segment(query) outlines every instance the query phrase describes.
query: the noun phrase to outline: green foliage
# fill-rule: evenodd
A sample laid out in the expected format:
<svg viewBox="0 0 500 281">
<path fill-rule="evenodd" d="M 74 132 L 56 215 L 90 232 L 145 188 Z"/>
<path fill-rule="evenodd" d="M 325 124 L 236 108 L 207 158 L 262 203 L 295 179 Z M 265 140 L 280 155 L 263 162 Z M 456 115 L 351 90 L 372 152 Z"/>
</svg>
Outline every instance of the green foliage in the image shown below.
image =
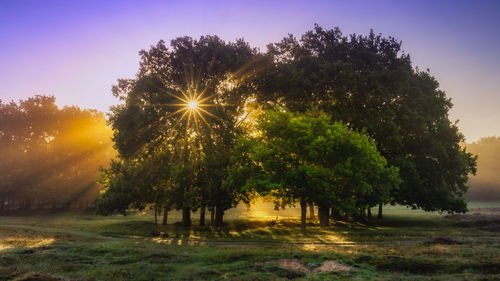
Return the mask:
<svg viewBox="0 0 500 281">
<path fill-rule="evenodd" d="M 264 195 L 273 195 L 279 206 L 293 205 L 297 199 L 302 198 L 319 206 L 333 207 L 351 214 L 359 207 L 373 206 L 389 197 L 389 191 L 400 184 L 397 167 L 387 167 L 386 160 L 379 154 L 374 143 L 367 136 L 351 130 L 339 122 L 332 123 L 328 117 L 320 112 L 310 112 L 306 114 L 294 114 L 278 108 L 262 115 L 259 122 L 262 135 L 256 138 L 241 138 L 234 155 L 232 167 L 226 184 L 238 185 L 250 190 L 255 190 Z"/>
<path fill-rule="evenodd" d="M 241 197 L 237 191 L 223 188 L 221 184 L 237 137 L 241 132 L 239 117 L 243 114 L 245 101 L 252 95 L 251 73 L 256 72 L 256 50 L 252 49 L 242 40 L 238 40 L 234 43 L 227 43 L 215 36 L 205 36 L 197 40 L 185 36 L 172 40 L 170 50 L 162 40 L 147 51 L 140 51 L 141 58 L 140 69 L 135 79 L 127 80 L 119 80 L 113 91 L 116 96 L 124 100 L 125 104 L 113 108 L 110 118 L 110 123 L 114 130 L 114 141 L 120 157 L 119 162 L 128 167 L 146 171 L 159 169 L 163 171 L 146 176 L 146 181 L 140 173 L 127 173 L 128 169 L 116 169 L 103 172 L 108 181 L 102 204 L 110 206 L 111 210 L 120 211 L 124 208 L 116 208 L 105 200 L 115 197 L 114 192 L 121 194 L 121 189 L 129 190 L 128 184 L 142 191 L 133 195 L 133 202 L 160 203 L 165 206 L 186 210 L 209 207 L 217 207 L 221 212 L 235 205 Z M 161 202 L 156 195 L 151 197 L 152 185 L 160 189 L 167 189 Z M 197 109 L 189 109 L 188 104 L 192 101 L 199 103 Z M 160 163 L 155 160 L 159 154 L 169 155 Z M 146 169 L 141 166 L 161 165 L 163 168 L 151 167 Z M 127 174 L 127 184 L 122 179 L 122 173 Z M 128 202 L 121 200 L 124 205 Z"/>
<path fill-rule="evenodd" d="M 197 40 L 187 37 L 172 39 L 170 48 L 162 41 L 141 53 L 140 69 L 134 79 L 121 79 L 113 89 L 113 94 L 125 103 L 114 107 L 109 119 L 114 132 L 113 139 L 120 158 L 114 163 L 121 168 L 105 170 L 102 179 L 107 188 L 102 200 L 104 210 L 121 212 L 129 206 L 142 208 L 151 204 L 189 211 L 207 208 L 218 211 L 217 220 L 221 223 L 223 211 L 238 204 L 250 202 L 255 191 L 274 196 L 279 206 L 291 205 L 299 198 L 323 207 L 333 208 L 350 215 L 375 205 L 390 202 L 430 211 L 465 212 L 466 204 L 463 196 L 467 189 L 468 174 L 475 173 L 476 159 L 459 145 L 463 138 L 456 125 L 449 120 L 448 111 L 453 106 L 432 76 L 413 67 L 409 55 L 401 52 L 401 43 L 391 37 L 385 38 L 372 32 L 367 36 L 343 35 L 339 29 L 325 30 L 317 25 L 299 39 L 290 36 L 275 44 L 269 44 L 267 54 L 260 54 L 241 39 L 229 44 L 214 36 L 204 36 Z M 244 131 L 256 127 L 245 118 L 253 116 L 249 109 L 265 109 L 274 106 L 284 106 L 294 113 L 282 113 L 280 109 L 264 114 L 259 129 L 263 135 L 253 138 L 256 132 Z M 200 109 L 189 111 L 187 104 L 192 101 L 200 102 Z"/>
<path fill-rule="evenodd" d="M 152 212 L 143 212 L 126 216 L 97 217 L 90 213 L 60 213 L 47 215 L 0 217 L 0 254 L 0 280 L 17 280 L 29 275 L 48 276 L 49 280 L 65 279 L 104 280 L 265 280 L 280 280 L 295 274 L 288 268 L 275 266 L 277 261 L 294 259 L 308 266 L 311 262 L 319 265 L 325 261 L 332 261 L 353 266 L 355 270 L 348 273 L 333 272 L 307 275 L 299 280 L 496 280 L 500 275 L 499 243 L 493 240 L 486 241 L 480 237 L 491 237 L 492 233 L 477 227 L 459 227 L 454 220 L 445 218 L 437 213 L 426 213 L 399 206 L 388 206 L 385 220 L 375 220 L 365 224 L 335 225 L 329 229 L 311 226 L 308 237 L 297 232 L 296 212 L 287 220 L 279 220 L 276 226 L 267 228 L 263 221 L 241 220 L 241 214 L 232 210 L 228 212 L 228 224 L 219 231 L 208 231 L 202 228 L 187 229 L 174 225 L 158 226 L 162 233 L 167 233 L 170 237 L 160 238 L 150 238 Z M 444 233 L 465 243 L 448 245 L 423 243 Z M 349 243 L 347 247 L 324 244 L 329 242 Z M 499 206 L 476 205 L 480 208 Z M 191 244 L 198 239 L 202 240 L 198 244 Z M 237 209 L 246 213 L 246 207 Z"/>
<path fill-rule="evenodd" d="M 391 37 L 385 38 L 372 32 L 368 36 L 354 35 L 344 36 L 339 29 L 326 30 L 316 25 L 314 30 L 305 33 L 299 40 L 290 35 L 278 43 L 269 45 L 267 54 L 275 63 L 261 78 L 259 99 L 263 102 L 285 105 L 293 111 L 305 112 L 312 107 L 317 107 L 330 115 L 333 120 L 341 121 L 356 130 L 363 130 L 376 141 L 378 149 L 391 165 L 399 167 L 403 181 L 399 190 L 392 192 L 396 202 L 429 211 L 434 210 L 454 212 L 462 212 L 467 209 L 463 196 L 467 188 L 468 175 L 475 172 L 475 158 L 460 147 L 463 137 L 456 125 L 449 120 L 448 112 L 452 105 L 450 100 L 438 87 L 438 83 L 429 73 L 413 68 L 409 55 L 401 52 L 401 43 Z"/>
</svg>

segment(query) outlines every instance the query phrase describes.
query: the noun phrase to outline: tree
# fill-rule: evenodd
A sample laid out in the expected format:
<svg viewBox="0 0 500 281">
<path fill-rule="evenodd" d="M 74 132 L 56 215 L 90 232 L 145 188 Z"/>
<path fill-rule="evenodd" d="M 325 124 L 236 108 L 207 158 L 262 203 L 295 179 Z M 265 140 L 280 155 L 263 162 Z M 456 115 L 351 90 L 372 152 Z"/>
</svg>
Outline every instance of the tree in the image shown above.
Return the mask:
<svg viewBox="0 0 500 281">
<path fill-rule="evenodd" d="M 241 138 L 234 154 L 229 176 L 225 185 L 238 185 L 249 190 L 255 190 L 264 195 L 273 195 L 278 206 L 293 205 L 298 199 L 301 207 L 301 222 L 302 232 L 305 232 L 306 208 L 308 203 L 315 203 L 319 208 L 320 225 L 329 226 L 329 214 L 330 206 L 353 215 L 374 203 L 367 199 L 376 196 L 378 200 L 384 200 L 391 188 L 397 187 L 399 181 L 397 168 L 387 166 L 386 160 L 379 154 L 373 141 L 363 134 L 350 130 L 343 124 L 338 122 L 332 123 L 325 114 L 318 112 L 310 112 L 306 114 L 293 114 L 280 108 L 264 113 L 259 122 L 261 134 L 258 138 Z"/>
<path fill-rule="evenodd" d="M 103 114 L 94 110 L 86 110 L 75 107 L 58 108 L 55 104 L 55 98 L 50 96 L 38 96 L 17 102 L 4 103 L 0 101 L 0 153 L 2 157 L 0 164 L 0 209 L 18 210 L 23 209 L 64 208 L 75 207 L 86 208 L 90 206 L 96 198 L 99 192 L 99 187 L 95 182 L 100 166 L 107 166 L 110 159 L 115 155 L 111 145 L 111 132 L 106 125 L 106 121 Z"/>
<path fill-rule="evenodd" d="M 106 192 L 102 194 L 97 206 L 97 213 L 101 215 L 108 215 L 117 212 L 125 215 L 128 208 L 132 207 L 139 210 L 143 210 L 148 206 L 153 206 L 155 215 L 155 225 L 157 225 L 157 215 L 160 211 L 162 207 L 166 207 L 165 213 L 168 209 L 166 199 L 170 196 L 171 188 L 169 182 L 164 179 L 163 175 L 170 173 L 170 166 L 166 164 L 170 155 L 159 153 L 153 157 L 141 162 L 128 161 L 124 160 L 113 160 L 109 169 L 102 169 L 100 177 L 98 181 L 106 188 Z"/>
<path fill-rule="evenodd" d="M 171 40 L 171 50 L 161 41 L 147 51 L 140 51 L 141 58 L 140 69 L 135 79 L 119 80 L 117 85 L 113 88 L 114 95 L 125 101 L 123 105 L 114 107 L 109 121 L 115 132 L 113 139 L 121 161 L 141 166 L 150 161 L 158 152 L 164 152 L 169 155 L 168 162 L 161 165 L 169 165 L 168 172 L 156 175 L 160 178 L 154 182 L 168 182 L 171 190 L 165 204 L 183 210 L 183 224 L 190 225 L 190 210 L 210 208 L 217 211 L 217 224 L 221 225 L 224 210 L 234 205 L 233 193 L 227 190 L 221 189 L 221 183 L 233 148 L 240 129 L 239 124 L 247 98 L 253 93 L 251 79 L 252 75 L 257 69 L 258 61 L 255 50 L 242 40 L 231 43 L 227 43 L 215 36 L 203 36 L 198 41 L 186 36 Z M 112 193 L 114 189 L 108 188 L 105 193 Z"/>
<path fill-rule="evenodd" d="M 305 33 L 299 40 L 290 35 L 278 43 L 269 45 L 267 55 L 274 62 L 274 66 L 261 75 L 259 89 L 262 94 L 259 97 L 262 103 L 285 105 L 293 111 L 304 112 L 313 107 L 317 107 L 330 115 L 333 120 L 339 120 L 356 130 L 363 130 L 376 141 L 378 149 L 391 165 L 399 167 L 403 182 L 398 190 L 393 190 L 392 197 L 398 203 L 430 211 L 465 212 L 466 206 L 463 195 L 467 189 L 468 175 L 475 172 L 475 158 L 459 145 L 463 138 L 456 125 L 449 120 L 448 112 L 452 105 L 450 100 L 443 91 L 439 90 L 437 81 L 427 72 L 423 72 L 413 67 L 409 55 L 401 52 L 401 43 L 391 37 L 387 38 L 374 34 L 372 30 L 368 36 L 360 36 L 356 35 L 344 36 L 339 29 L 325 30 L 316 24 L 313 30 Z"/>
</svg>

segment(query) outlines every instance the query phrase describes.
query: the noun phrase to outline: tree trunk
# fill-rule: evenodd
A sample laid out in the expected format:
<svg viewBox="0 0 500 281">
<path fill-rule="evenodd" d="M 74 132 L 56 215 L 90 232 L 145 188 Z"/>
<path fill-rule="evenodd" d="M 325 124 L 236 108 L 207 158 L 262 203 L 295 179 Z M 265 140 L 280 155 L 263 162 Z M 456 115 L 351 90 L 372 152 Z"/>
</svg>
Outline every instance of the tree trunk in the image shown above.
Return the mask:
<svg viewBox="0 0 500 281">
<path fill-rule="evenodd" d="M 206 226 L 205 225 L 205 207 L 202 207 L 200 210 L 200 221 L 199 223 L 200 227 Z"/>
<path fill-rule="evenodd" d="M 217 206 L 216 208 L 215 215 L 215 226 L 217 227 L 221 227 L 223 223 L 223 217 L 224 211 L 222 207 L 221 206 Z"/>
<path fill-rule="evenodd" d="M 309 209 L 310 213 L 309 219 L 312 220 L 316 219 L 314 209 L 314 204 L 310 203 L 309 205 Z"/>
<path fill-rule="evenodd" d="M 306 235 L 306 223 L 307 209 L 307 205 L 304 198 L 302 196 L 300 200 L 301 214 L 301 230 L 302 234 Z"/>
<path fill-rule="evenodd" d="M 367 215 L 369 220 L 373 219 L 372 218 L 371 207 L 369 207 L 367 208 L 368 214 Z"/>
<path fill-rule="evenodd" d="M 359 219 L 362 221 L 366 220 L 365 219 L 365 209 L 364 207 L 360 207 L 359 212 Z"/>
<path fill-rule="evenodd" d="M 320 226 L 323 227 L 328 227 L 329 225 L 329 206 L 324 204 L 322 205 L 318 205 L 318 215 L 320 222 Z"/>
<path fill-rule="evenodd" d="M 216 208 L 214 205 L 211 209 L 211 226 L 214 226 L 215 218 L 215 208 Z"/>
<path fill-rule="evenodd" d="M 383 204 L 381 203 L 379 203 L 378 214 L 377 219 L 381 219 L 383 218 L 382 211 Z"/>
<path fill-rule="evenodd" d="M 155 203 L 154 210 L 154 215 L 155 225 L 156 227 L 158 223 L 157 222 L 158 209 L 158 205 L 156 204 Z"/>
<path fill-rule="evenodd" d="M 191 209 L 188 207 L 184 207 L 182 210 L 182 225 L 187 227 L 191 226 Z"/>
<path fill-rule="evenodd" d="M 163 209 L 163 219 L 162 223 L 163 225 L 167 225 L 168 213 L 168 209 L 169 208 L 165 207 Z"/>
</svg>

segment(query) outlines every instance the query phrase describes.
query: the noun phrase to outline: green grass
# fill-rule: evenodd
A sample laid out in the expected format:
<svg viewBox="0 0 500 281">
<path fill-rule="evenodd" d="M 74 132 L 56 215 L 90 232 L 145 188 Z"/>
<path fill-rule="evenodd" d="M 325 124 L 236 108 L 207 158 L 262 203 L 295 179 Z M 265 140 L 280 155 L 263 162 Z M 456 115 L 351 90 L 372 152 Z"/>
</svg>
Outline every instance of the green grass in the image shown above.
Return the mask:
<svg viewBox="0 0 500 281">
<path fill-rule="evenodd" d="M 387 206 L 384 210 L 385 218 L 364 223 L 354 222 L 339 222 L 328 228 L 320 228 L 315 221 L 308 226 L 308 233 L 305 237 L 300 232 L 297 209 L 274 211 L 269 203 L 259 203 L 248 211 L 246 207 L 230 210 L 225 217 L 227 224 L 220 231 L 209 227 L 194 227 L 187 229 L 172 223 L 180 220 L 179 213 L 169 213 L 169 226 L 158 226 L 163 235 L 159 237 L 152 237 L 153 219 L 150 212 L 138 212 L 125 216 L 98 217 L 88 213 L 72 213 L 41 214 L 29 216 L 0 216 L 0 280 L 32 280 L 27 276 L 38 276 L 39 280 L 59 277 L 72 280 L 283 280 L 295 278 L 301 280 L 500 280 L 500 234 L 484 229 L 487 224 L 500 224 L 498 221 L 471 222 L 466 219 L 446 219 L 443 214 L 417 211 L 397 206 Z M 332 260 L 354 267 L 355 271 L 312 274 L 301 274 L 276 266 L 272 261 L 295 258 L 306 264 L 320 264 L 324 261 Z M 451 237 L 460 243 L 456 244 L 425 243 L 436 237 Z M 500 208 L 500 203 L 483 203 L 473 202 L 471 208 Z"/>
</svg>

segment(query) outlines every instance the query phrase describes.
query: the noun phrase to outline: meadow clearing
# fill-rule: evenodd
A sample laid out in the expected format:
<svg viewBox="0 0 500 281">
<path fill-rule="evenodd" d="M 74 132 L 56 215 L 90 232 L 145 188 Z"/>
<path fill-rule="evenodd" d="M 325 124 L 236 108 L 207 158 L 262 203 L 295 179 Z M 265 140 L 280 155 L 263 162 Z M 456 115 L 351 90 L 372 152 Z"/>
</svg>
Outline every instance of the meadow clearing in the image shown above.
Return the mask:
<svg viewBox="0 0 500 281">
<path fill-rule="evenodd" d="M 298 209 L 273 210 L 271 203 L 260 202 L 249 209 L 243 206 L 227 212 L 227 224 L 219 230 L 194 226 L 188 229 L 176 224 L 181 215 L 174 212 L 169 215 L 169 225 L 159 225 L 160 236 L 151 235 L 154 228 L 151 212 L 133 212 L 125 217 L 119 215 L 103 217 L 88 213 L 68 212 L 64 213 L 0 216 L 0 280 L 251 280 L 456 280 L 500 280 L 500 202 L 471 202 L 469 214 L 448 217 L 444 214 L 417 211 L 397 206 L 385 206 L 385 219 L 366 222 L 339 222 L 328 228 L 320 228 L 314 220 L 309 224 L 307 236 L 300 234 Z"/>
</svg>

